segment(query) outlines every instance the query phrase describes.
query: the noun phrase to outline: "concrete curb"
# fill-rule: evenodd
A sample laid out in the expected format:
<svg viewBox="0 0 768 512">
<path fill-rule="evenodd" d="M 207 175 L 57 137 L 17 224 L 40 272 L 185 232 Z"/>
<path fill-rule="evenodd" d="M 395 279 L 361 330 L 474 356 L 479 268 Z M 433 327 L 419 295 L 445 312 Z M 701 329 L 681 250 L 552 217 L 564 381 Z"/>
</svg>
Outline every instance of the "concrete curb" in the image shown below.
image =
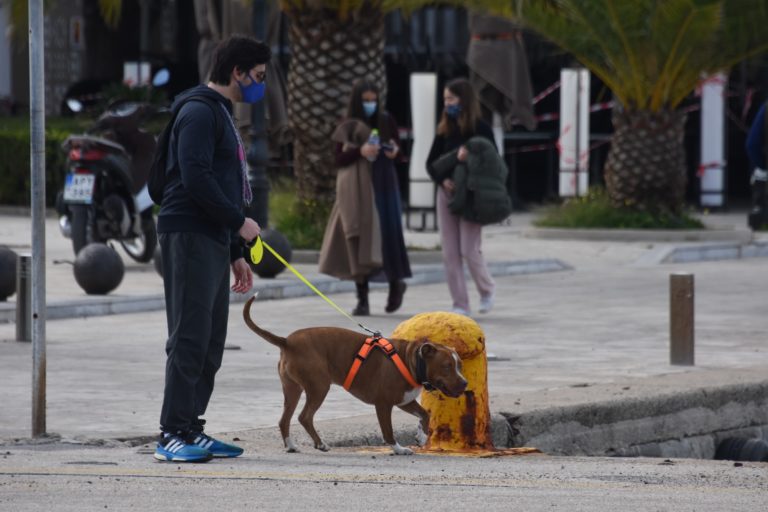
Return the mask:
<svg viewBox="0 0 768 512">
<path fill-rule="evenodd" d="M 744 244 L 714 244 L 689 247 L 678 247 L 671 250 L 661 259 L 660 263 L 680 263 L 706 261 L 714 261 L 730 259 L 736 259 L 760 257 L 768 257 L 768 242 L 762 241 L 753 241 L 755 242 Z"/>
<path fill-rule="evenodd" d="M 70 300 L 51 303 L 47 305 L 47 319 L 52 320 L 57 319 L 164 310 L 165 303 L 163 294 L 132 297 L 113 297 L 107 296 L 90 299 Z M 488 262 L 489 270 L 493 276 L 507 276 L 568 270 L 572 268 L 558 259 L 540 259 L 534 260 Z M 308 296 L 315 293 L 292 275 L 268 280 L 257 280 L 253 292 L 258 291 L 258 300 L 273 300 Z M 413 264 L 412 269 L 413 277 L 406 281 L 411 285 L 420 285 L 445 282 L 445 272 L 442 264 Z M 311 280 L 314 286 L 324 294 L 351 292 L 355 289 L 353 282 L 340 280 L 326 276 L 313 276 Z M 15 303 L 0 304 L 0 323 L 10 323 L 16 320 Z M 247 294 L 231 294 L 230 299 L 231 303 L 241 303 L 251 297 L 252 293 Z M 387 283 L 371 283 L 372 288 L 386 288 Z"/>
<path fill-rule="evenodd" d="M 676 230 L 613 229 L 553 228 L 529 228 L 521 232 L 524 237 L 531 238 L 557 240 L 610 241 L 623 242 L 705 242 L 724 241 L 742 243 L 749 243 L 752 238 L 752 232 L 747 230 L 725 229 Z"/>
<path fill-rule="evenodd" d="M 568 455 L 680 457 L 713 458 L 719 442 L 726 437 L 745 435 L 752 437 L 764 437 L 768 432 L 768 380 L 760 382 L 703 388 L 683 392 L 536 410 L 519 415 L 502 412 L 511 433 L 508 446 L 535 446 L 546 453 Z"/>
<path fill-rule="evenodd" d="M 674 457 L 712 459 L 719 443 L 727 437 L 768 438 L 768 380 L 762 382 L 702 388 L 684 392 L 530 410 L 519 414 L 500 411 L 491 411 L 491 428 L 494 445 L 498 448 L 530 446 L 552 455 Z M 380 446 L 384 444 L 374 415 L 366 421 L 361 418 L 354 419 L 352 424 L 339 423 L 324 425 L 324 439 L 333 446 Z M 408 423 L 400 421 L 394 425 L 396 439 L 402 444 L 416 444 L 415 420 Z M 348 435 L 349 430 L 369 432 L 365 435 Z"/>
</svg>

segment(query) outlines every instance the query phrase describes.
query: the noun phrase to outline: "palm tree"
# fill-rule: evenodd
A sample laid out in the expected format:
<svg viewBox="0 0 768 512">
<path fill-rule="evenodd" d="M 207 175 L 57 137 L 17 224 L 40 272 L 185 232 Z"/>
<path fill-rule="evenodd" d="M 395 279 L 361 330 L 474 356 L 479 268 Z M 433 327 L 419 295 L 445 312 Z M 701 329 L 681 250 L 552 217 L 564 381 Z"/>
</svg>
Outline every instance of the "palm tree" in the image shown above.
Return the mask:
<svg viewBox="0 0 768 512">
<path fill-rule="evenodd" d="M 297 179 L 299 204 L 305 213 L 321 212 L 333 199 L 335 192 L 335 181 L 331 135 L 336 123 L 343 116 L 350 91 L 355 80 L 366 77 L 379 84 L 383 97 L 386 93 L 386 86 L 383 51 L 385 41 L 384 26 L 384 7 L 379 0 L 349 1 L 319 1 L 283 0 L 280 7 L 290 20 L 289 37 L 291 48 L 291 62 L 287 80 L 288 96 L 287 100 L 289 121 L 294 137 L 294 171 Z"/>
<path fill-rule="evenodd" d="M 660 213 L 678 213 L 683 204 L 686 179 L 683 139 L 686 116 L 679 107 L 705 76 L 727 70 L 740 61 L 768 50 L 768 38 L 765 33 L 768 22 L 768 3 L 764 0 L 518 0 L 512 2 L 481 1 L 469 2 L 515 18 L 571 54 L 607 85 L 619 105 L 613 112 L 614 135 L 604 171 L 607 190 L 614 206 Z"/>
<path fill-rule="evenodd" d="M 26 37 L 27 34 L 28 0 L 0 0 L 0 4 L 9 8 L 10 16 L 10 23 L 14 34 L 18 37 Z M 105 23 L 111 27 L 116 27 L 120 21 L 122 6 L 122 0 L 98 0 L 99 12 Z M 44 8 L 49 7 L 54 0 L 44 0 Z"/>
</svg>

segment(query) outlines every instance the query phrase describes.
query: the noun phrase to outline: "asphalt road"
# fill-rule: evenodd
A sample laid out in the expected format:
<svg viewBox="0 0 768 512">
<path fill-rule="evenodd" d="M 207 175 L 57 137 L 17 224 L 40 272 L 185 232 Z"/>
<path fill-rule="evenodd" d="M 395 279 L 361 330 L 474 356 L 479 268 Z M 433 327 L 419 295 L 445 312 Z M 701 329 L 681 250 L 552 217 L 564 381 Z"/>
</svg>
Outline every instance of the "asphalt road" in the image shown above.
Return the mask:
<svg viewBox="0 0 768 512">
<path fill-rule="evenodd" d="M 0 511 L 180 510 L 273 510 L 277 511 L 362 510 L 485 511 L 490 510 L 547 511 L 730 511 L 765 510 L 765 498 L 768 487 L 768 464 L 676 459 L 567 458 L 535 455 L 484 458 L 428 455 L 393 456 L 383 449 L 336 449 L 324 454 L 309 448 L 298 454 L 286 454 L 278 447 L 255 447 L 245 442 L 246 453 L 242 458 L 191 465 L 155 462 L 146 446 L 129 448 L 64 446 L 60 444 L 37 446 L 5 446 L 0 461 Z"/>
</svg>

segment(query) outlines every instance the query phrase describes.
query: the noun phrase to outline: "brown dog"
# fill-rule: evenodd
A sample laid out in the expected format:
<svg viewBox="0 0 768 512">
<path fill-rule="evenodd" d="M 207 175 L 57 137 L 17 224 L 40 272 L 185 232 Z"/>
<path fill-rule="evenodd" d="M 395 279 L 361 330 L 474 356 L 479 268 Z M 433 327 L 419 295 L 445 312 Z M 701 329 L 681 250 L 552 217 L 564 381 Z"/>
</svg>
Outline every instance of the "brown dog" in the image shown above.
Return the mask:
<svg viewBox="0 0 768 512">
<path fill-rule="evenodd" d="M 343 328 L 323 327 L 301 329 L 284 338 L 271 333 L 257 326 L 250 317 L 250 309 L 255 297 L 246 302 L 243 313 L 245 322 L 255 333 L 280 348 L 281 354 L 278 369 L 284 392 L 284 409 L 279 425 L 285 445 L 289 452 L 296 452 L 297 448 L 289 434 L 290 422 L 303 390 L 306 394 L 306 402 L 298 420 L 314 441 L 314 447 L 323 451 L 329 450 L 314 428 L 313 417 L 323 402 L 332 384 L 343 385 L 359 351 L 369 336 Z M 391 418 L 392 408 L 396 406 L 420 419 L 418 439 L 420 446 L 426 442 L 430 415 L 416 402 L 422 386 L 437 389 L 449 397 L 459 397 L 464 391 L 468 383 L 461 373 L 461 361 L 454 349 L 424 341 L 408 342 L 404 340 L 388 339 L 410 373 L 416 378 L 417 388 L 410 385 L 395 363 L 380 350 L 373 349 L 352 381 L 349 390 L 358 399 L 375 406 L 383 438 L 397 455 L 413 454 L 411 449 L 400 446 L 394 438 Z"/>
</svg>

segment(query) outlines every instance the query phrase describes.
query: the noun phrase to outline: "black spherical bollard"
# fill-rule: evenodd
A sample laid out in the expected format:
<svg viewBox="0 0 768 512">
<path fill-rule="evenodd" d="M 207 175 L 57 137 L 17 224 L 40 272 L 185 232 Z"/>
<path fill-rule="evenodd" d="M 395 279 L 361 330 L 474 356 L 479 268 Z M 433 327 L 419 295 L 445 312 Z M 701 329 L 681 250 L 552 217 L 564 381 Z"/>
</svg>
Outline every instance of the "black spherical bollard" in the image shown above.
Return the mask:
<svg viewBox="0 0 768 512">
<path fill-rule="evenodd" d="M 17 270 L 17 265 L 18 255 L 12 250 L 5 246 L 0 246 L 0 301 L 4 301 L 16 292 Z"/>
<path fill-rule="evenodd" d="M 122 280 L 125 270 L 123 261 L 114 249 L 104 244 L 92 243 L 82 248 L 75 259 L 74 268 L 75 279 L 80 286 L 87 294 L 98 295 L 107 294 L 116 288 Z"/>
<path fill-rule="evenodd" d="M 284 270 L 285 267 L 265 246 L 262 259 L 258 264 L 254 264 L 248 259 L 250 265 L 253 270 L 259 277 L 266 278 L 272 278 Z M 264 229 L 261 233 L 261 239 L 271 247 L 286 261 L 290 263 L 292 255 L 292 251 L 290 243 L 284 235 L 277 231 L 272 229 Z"/>
<path fill-rule="evenodd" d="M 154 268 L 161 278 L 163 278 L 162 252 L 160 245 L 158 244 L 155 249 L 153 259 Z"/>
</svg>

